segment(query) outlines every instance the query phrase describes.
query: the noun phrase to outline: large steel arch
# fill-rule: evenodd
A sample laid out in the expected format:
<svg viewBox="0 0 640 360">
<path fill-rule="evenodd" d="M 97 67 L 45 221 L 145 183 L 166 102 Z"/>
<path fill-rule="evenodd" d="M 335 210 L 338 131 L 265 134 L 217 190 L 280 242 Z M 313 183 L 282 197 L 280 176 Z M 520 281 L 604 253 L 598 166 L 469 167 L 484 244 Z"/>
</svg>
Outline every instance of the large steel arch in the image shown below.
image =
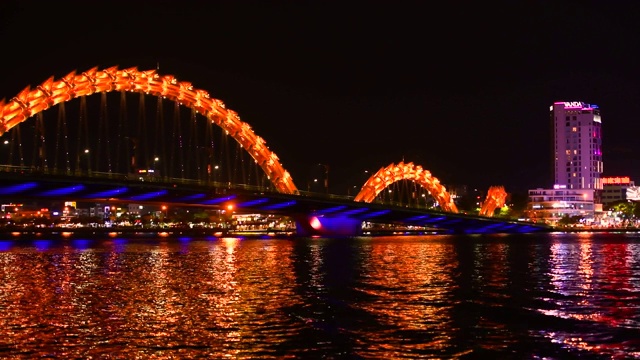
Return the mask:
<svg viewBox="0 0 640 360">
<path fill-rule="evenodd" d="M 6 103 L 4 98 L 0 102 L 0 135 L 34 115 L 60 103 L 83 96 L 114 91 L 122 91 L 139 92 L 170 99 L 188 107 L 205 116 L 232 136 L 253 158 L 260 166 L 279 192 L 289 194 L 299 194 L 288 172 L 282 167 L 277 156 L 269 150 L 263 139 L 255 134 L 247 123 L 242 122 L 236 112 L 227 108 L 221 100 L 211 98 L 206 91 L 193 88 L 191 83 L 177 80 L 173 75 L 158 75 L 155 70 L 140 71 L 136 68 L 120 69 L 115 67 L 99 70 L 95 67 L 78 75 L 75 70 L 57 81 L 52 76 L 34 89 L 28 87 Z"/>
<path fill-rule="evenodd" d="M 420 165 L 416 166 L 412 162 L 408 163 L 401 162 L 397 164 L 391 164 L 385 168 L 382 168 L 368 179 L 363 187 L 354 200 L 361 201 L 369 203 L 373 201 L 378 194 L 387 187 L 395 182 L 402 180 L 410 180 L 419 184 L 427 190 L 436 200 L 444 211 L 457 213 L 458 209 L 446 189 L 437 178 L 433 177 L 429 171 L 424 169 Z"/>
</svg>

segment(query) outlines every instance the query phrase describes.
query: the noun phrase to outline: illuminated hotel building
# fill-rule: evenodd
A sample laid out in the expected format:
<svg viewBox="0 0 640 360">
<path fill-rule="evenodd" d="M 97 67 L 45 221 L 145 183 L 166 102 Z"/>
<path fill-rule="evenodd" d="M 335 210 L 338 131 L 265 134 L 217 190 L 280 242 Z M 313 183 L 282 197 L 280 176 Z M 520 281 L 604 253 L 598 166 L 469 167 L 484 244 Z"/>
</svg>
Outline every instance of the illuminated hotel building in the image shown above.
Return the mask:
<svg viewBox="0 0 640 360">
<path fill-rule="evenodd" d="M 555 102 L 550 108 L 550 114 L 553 136 L 552 152 L 553 180 L 553 188 L 540 188 L 529 190 L 527 210 L 528 217 L 536 221 L 542 221 L 553 224 L 565 216 L 579 216 L 591 223 L 596 217 L 596 213 L 602 211 L 602 206 L 600 198 L 603 187 L 601 176 L 603 172 L 602 148 L 601 116 L 598 106 L 575 101 L 573 102 Z"/>
<path fill-rule="evenodd" d="M 601 176 L 603 171 L 601 118 L 598 106 L 586 104 L 582 102 L 555 102 L 550 108 L 554 137 L 553 150 L 554 162 L 554 184 L 569 189 L 590 189 L 603 190 Z"/>
</svg>

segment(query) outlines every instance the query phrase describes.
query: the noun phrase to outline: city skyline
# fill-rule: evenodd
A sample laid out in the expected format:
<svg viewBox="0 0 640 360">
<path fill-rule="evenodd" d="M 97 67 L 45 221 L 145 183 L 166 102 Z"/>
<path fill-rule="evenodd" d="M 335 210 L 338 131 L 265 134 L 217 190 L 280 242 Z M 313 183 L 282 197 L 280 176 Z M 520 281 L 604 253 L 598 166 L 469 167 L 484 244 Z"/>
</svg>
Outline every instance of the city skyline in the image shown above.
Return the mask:
<svg viewBox="0 0 640 360">
<path fill-rule="evenodd" d="M 53 4 L 25 1 L 7 1 L 0 5 L 0 32 L 5 40 L 6 59 L 0 97 L 8 100 L 26 87 L 38 85 L 51 76 L 60 77 L 72 71 L 114 66 L 153 69 L 189 82 L 226 103 L 266 141 L 298 184 L 305 184 L 321 163 L 329 167 L 331 192 L 344 194 L 368 170 L 370 174 L 392 163 L 411 162 L 424 167 L 445 184 L 478 186 L 481 191 L 492 185 L 502 185 L 510 192 L 551 186 L 548 160 L 551 140 L 547 107 L 557 101 L 582 101 L 601 106 L 603 122 L 603 176 L 627 176 L 640 180 L 640 147 L 635 138 L 640 126 L 634 115 L 640 113 L 638 70 L 640 44 L 634 20 L 640 8 L 629 0 L 612 5 L 595 2 L 526 2 L 516 5 L 499 1 L 486 4 L 458 3 L 435 9 L 420 1 L 391 5 L 381 2 L 352 3 L 345 7 L 336 2 L 172 2 L 92 2 L 88 4 L 64 1 Z M 30 27 L 47 29 L 45 39 L 25 37 Z"/>
</svg>

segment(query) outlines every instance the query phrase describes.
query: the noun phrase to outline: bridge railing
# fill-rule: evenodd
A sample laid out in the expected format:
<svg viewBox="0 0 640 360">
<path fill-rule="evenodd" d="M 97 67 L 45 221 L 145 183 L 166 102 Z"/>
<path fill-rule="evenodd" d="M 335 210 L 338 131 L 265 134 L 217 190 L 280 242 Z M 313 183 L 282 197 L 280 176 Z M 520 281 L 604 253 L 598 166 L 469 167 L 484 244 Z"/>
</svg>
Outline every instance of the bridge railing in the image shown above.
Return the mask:
<svg viewBox="0 0 640 360">
<path fill-rule="evenodd" d="M 70 178 L 106 179 L 120 181 L 124 183 L 151 183 L 161 185 L 176 185 L 206 187 L 210 187 L 214 189 L 240 190 L 267 193 L 277 193 L 277 191 L 271 187 L 243 184 L 236 184 L 229 182 L 223 182 L 182 178 L 168 177 L 152 174 L 144 174 L 132 173 L 126 174 L 111 172 L 86 171 L 79 173 L 73 173 L 69 171 L 65 171 L 28 166 L 0 165 L 0 172 L 20 174 L 33 174 L 52 175 L 61 178 Z M 298 195 L 319 199 L 338 200 L 342 201 L 349 200 L 354 201 L 354 196 L 330 194 L 319 192 L 304 191 L 300 190 Z M 379 204 L 397 207 L 402 207 L 406 208 L 411 206 L 400 202 L 384 201 L 374 201 L 375 204 Z M 419 209 L 424 209 L 427 207 L 412 207 Z M 437 211 L 437 209 L 430 209 Z"/>
<path fill-rule="evenodd" d="M 102 179 L 107 179 L 125 182 L 137 182 L 156 183 L 160 185 L 175 185 L 177 184 L 191 186 L 208 186 L 214 188 L 220 188 L 238 190 L 268 192 L 276 192 L 273 188 L 266 186 L 261 186 L 209 180 L 202 180 L 161 176 L 155 175 L 131 173 L 126 174 L 111 172 L 85 171 L 79 172 L 66 171 L 58 169 L 41 168 L 30 166 L 0 165 L 0 172 L 16 174 L 51 175 L 62 178 L 72 177 L 77 178 Z"/>
</svg>

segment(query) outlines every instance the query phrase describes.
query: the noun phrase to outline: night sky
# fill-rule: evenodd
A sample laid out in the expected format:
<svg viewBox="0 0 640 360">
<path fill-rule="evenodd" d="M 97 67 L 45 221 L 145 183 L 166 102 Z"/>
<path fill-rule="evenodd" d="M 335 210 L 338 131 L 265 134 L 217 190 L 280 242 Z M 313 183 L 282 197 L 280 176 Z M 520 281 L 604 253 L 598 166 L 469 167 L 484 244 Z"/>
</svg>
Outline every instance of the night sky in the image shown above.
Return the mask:
<svg viewBox="0 0 640 360">
<path fill-rule="evenodd" d="M 0 30 L 3 73 L 0 79 L 0 98 L 10 99 L 28 85 L 37 85 L 51 76 L 58 78 L 74 70 L 110 67 L 152 69 L 159 65 L 161 74 L 171 74 L 209 92 L 239 114 L 278 156 L 300 189 L 318 163 L 330 165 L 331 193 L 345 193 L 347 188 L 364 182 L 364 170 L 375 171 L 394 162 L 412 162 L 425 168 L 447 185 L 463 185 L 485 189 L 492 185 L 504 185 L 508 193 L 551 186 L 549 106 L 555 101 L 579 101 L 600 105 L 603 121 L 603 151 L 605 176 L 628 176 L 640 183 L 640 1 L 623 1 L 271 1 L 9 1 L 0 1 Z"/>
</svg>

